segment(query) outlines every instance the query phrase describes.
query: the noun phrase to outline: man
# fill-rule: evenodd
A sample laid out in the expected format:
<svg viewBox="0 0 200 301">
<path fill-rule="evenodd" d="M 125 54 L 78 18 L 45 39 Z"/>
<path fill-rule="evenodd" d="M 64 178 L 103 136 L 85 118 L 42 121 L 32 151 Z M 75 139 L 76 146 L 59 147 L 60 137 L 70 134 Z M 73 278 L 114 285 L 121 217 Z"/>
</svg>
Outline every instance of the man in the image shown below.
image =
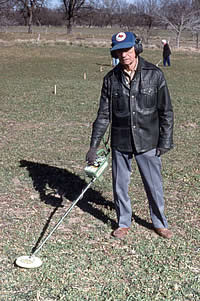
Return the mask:
<svg viewBox="0 0 200 301">
<path fill-rule="evenodd" d="M 173 144 L 173 112 L 169 93 L 166 81 L 162 72 L 159 68 L 143 59 L 139 54 L 143 51 L 141 41 L 131 32 L 121 32 L 113 35 L 111 52 L 112 56 L 119 58 L 120 63 L 107 74 L 104 78 L 97 117 L 93 125 L 90 148 L 86 156 L 86 160 L 90 165 L 95 161 L 97 148 L 110 123 L 111 123 L 112 172 L 114 201 L 116 209 L 118 224 L 118 228 L 112 232 L 113 236 L 120 239 L 127 235 L 131 225 L 132 213 L 131 204 L 128 192 L 128 188 L 130 181 L 132 159 L 133 155 L 137 163 L 143 182 L 149 203 L 151 217 L 155 232 L 159 235 L 165 238 L 170 238 L 174 235 L 168 228 L 167 220 L 164 214 L 164 202 L 161 171 L 161 160 L 160 156 L 172 148 Z"/>
<path fill-rule="evenodd" d="M 163 64 L 165 68 L 167 63 L 168 65 L 169 66 L 171 65 L 170 60 L 171 51 L 169 45 L 166 40 L 162 40 L 163 46 Z"/>
</svg>

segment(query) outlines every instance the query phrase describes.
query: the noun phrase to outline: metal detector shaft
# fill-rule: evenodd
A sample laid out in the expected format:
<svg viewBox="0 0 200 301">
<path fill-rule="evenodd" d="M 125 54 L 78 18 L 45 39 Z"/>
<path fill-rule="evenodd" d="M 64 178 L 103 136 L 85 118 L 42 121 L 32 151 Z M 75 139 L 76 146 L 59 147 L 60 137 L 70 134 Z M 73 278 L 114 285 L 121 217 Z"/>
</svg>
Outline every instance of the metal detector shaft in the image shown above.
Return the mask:
<svg viewBox="0 0 200 301">
<path fill-rule="evenodd" d="M 52 230 L 44 240 L 41 244 L 31 255 L 32 256 L 38 253 L 43 246 L 50 237 L 59 226 L 67 215 L 68 215 L 73 208 L 77 203 L 83 196 L 84 194 L 95 181 L 98 178 L 94 177 L 88 184 L 79 196 L 75 201 L 73 201 L 72 205 L 71 205 L 63 216 L 54 227 Z"/>
</svg>

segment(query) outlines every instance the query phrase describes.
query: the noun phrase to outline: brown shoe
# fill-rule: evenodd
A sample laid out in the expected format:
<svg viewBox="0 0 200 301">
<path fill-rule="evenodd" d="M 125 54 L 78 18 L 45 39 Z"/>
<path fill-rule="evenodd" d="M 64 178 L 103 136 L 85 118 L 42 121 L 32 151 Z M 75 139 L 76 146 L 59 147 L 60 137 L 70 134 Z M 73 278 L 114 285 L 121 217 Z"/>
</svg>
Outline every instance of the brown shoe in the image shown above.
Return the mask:
<svg viewBox="0 0 200 301">
<path fill-rule="evenodd" d="M 154 229 L 157 234 L 164 238 L 165 238 L 169 239 L 173 237 L 173 235 L 172 231 L 168 230 L 170 229 L 164 228 L 156 228 Z"/>
<path fill-rule="evenodd" d="M 122 239 L 126 236 L 130 228 L 124 228 L 120 227 L 118 228 L 112 232 L 112 236 L 116 237 L 114 238 Z"/>
</svg>

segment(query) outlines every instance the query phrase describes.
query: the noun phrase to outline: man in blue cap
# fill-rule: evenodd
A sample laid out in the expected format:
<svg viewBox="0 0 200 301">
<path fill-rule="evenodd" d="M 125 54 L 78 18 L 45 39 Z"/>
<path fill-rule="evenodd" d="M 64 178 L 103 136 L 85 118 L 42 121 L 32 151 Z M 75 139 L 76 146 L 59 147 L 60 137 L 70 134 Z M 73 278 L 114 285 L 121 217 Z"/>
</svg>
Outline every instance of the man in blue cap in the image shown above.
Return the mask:
<svg viewBox="0 0 200 301">
<path fill-rule="evenodd" d="M 96 119 L 93 124 L 90 146 L 86 156 L 86 161 L 91 165 L 95 160 L 97 150 L 101 140 L 107 129 L 110 123 L 111 130 L 112 166 L 113 191 L 118 223 L 118 228 L 111 233 L 115 237 L 121 239 L 127 235 L 131 225 L 132 217 L 132 213 L 131 202 L 128 193 L 128 189 L 130 181 L 132 159 L 135 158 L 145 189 L 149 204 L 151 220 L 156 233 L 162 237 L 170 239 L 174 234 L 168 229 L 168 224 L 164 212 L 164 201 L 161 171 L 161 155 L 170 150 L 173 146 L 173 111 L 167 84 L 163 73 L 159 68 L 143 59 L 140 54 L 143 50 L 141 41 L 131 32 L 120 32 L 112 36 L 112 41 L 111 56 L 119 58 L 120 63 L 107 74 L 104 78 L 102 87 L 99 107 Z"/>
</svg>

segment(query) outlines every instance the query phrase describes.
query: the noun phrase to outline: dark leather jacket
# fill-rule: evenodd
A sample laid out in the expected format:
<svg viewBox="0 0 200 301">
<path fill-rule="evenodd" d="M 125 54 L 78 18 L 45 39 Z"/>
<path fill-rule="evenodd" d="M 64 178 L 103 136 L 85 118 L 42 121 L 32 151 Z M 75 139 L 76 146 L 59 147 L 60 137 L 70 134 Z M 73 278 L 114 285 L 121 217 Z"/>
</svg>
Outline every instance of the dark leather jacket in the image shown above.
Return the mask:
<svg viewBox="0 0 200 301">
<path fill-rule="evenodd" d="M 135 150 L 139 153 L 148 151 L 154 148 L 160 148 L 171 149 L 173 146 L 173 110 L 167 85 L 163 73 L 159 68 L 139 57 L 138 67 L 134 77 L 129 85 L 126 83 L 124 73 L 120 64 L 110 71 L 104 78 L 97 117 L 93 125 L 90 147 L 98 147 L 102 138 L 106 131 L 111 120 L 111 146 L 123 152 L 127 152 Z"/>
</svg>

